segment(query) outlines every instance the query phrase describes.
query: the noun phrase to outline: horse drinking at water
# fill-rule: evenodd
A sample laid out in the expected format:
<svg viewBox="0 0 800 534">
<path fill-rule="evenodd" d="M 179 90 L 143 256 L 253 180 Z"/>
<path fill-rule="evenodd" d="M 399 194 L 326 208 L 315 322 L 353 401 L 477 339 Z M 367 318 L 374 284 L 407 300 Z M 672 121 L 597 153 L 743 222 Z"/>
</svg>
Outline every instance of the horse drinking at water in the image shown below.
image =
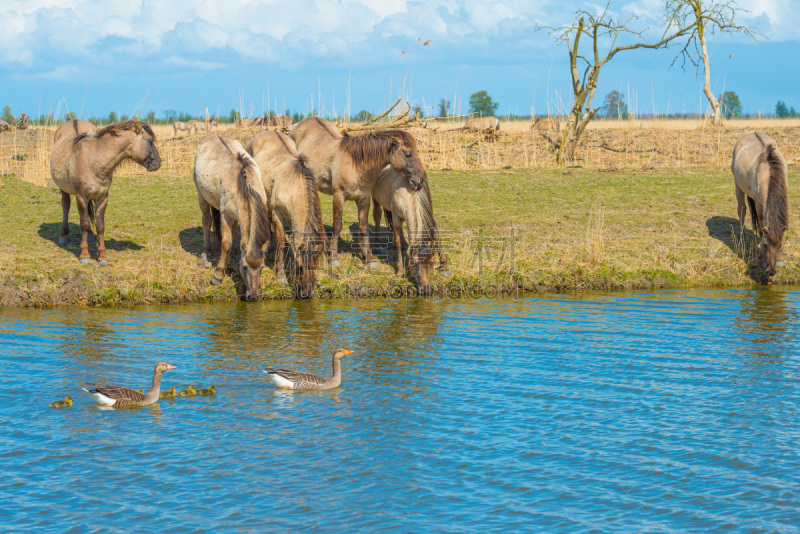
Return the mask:
<svg viewBox="0 0 800 534">
<path fill-rule="evenodd" d="M 80 225 L 82 233 L 80 263 L 89 263 L 88 238 L 91 231 L 91 222 L 96 223 L 98 260 L 100 265 L 108 265 L 104 237 L 104 217 L 114 170 L 124 160 L 131 159 L 151 172 L 160 169 L 161 159 L 155 144 L 155 136 L 149 125 L 133 120 L 112 124 L 99 129 L 90 128 L 88 121 L 68 121 L 56 131 L 54 148 L 51 154 L 50 167 L 52 179 L 61 191 L 63 216 L 59 245 L 68 243 L 69 228 L 68 219 L 71 200 L 70 195 L 75 195 L 80 217 Z"/>
<path fill-rule="evenodd" d="M 240 252 L 239 271 L 245 285 L 247 300 L 257 300 L 260 288 L 260 274 L 264 264 L 264 249 L 270 239 L 269 218 L 266 195 L 258 166 L 238 141 L 224 137 L 211 137 L 199 145 L 196 152 L 193 176 L 198 193 L 198 199 L 202 216 L 204 243 L 201 259 L 208 261 L 210 250 L 210 230 L 213 222 L 216 238 L 221 242 L 221 255 L 211 282 L 216 285 L 221 282 L 229 253 L 233 247 L 235 255 Z M 240 229 L 241 237 L 234 235 L 237 223 Z"/>
<path fill-rule="evenodd" d="M 427 179 L 420 188 L 415 190 L 409 187 L 402 175 L 390 167 L 386 167 L 378 176 L 372 195 L 374 207 L 373 212 L 374 223 L 376 232 L 380 229 L 381 209 L 386 213 L 388 223 L 393 230 L 398 257 L 397 266 L 397 275 L 402 278 L 405 274 L 403 251 L 407 253 L 409 269 L 417 281 L 420 294 L 426 295 L 430 294 L 430 276 L 434 254 L 438 254 L 441 274 L 446 277 L 450 276 L 447 257 L 444 253 L 433 214 L 432 199 Z M 404 220 L 407 226 L 410 243 L 406 243 L 401 227 Z"/>
<path fill-rule="evenodd" d="M 415 138 L 403 130 L 379 130 L 356 136 L 342 135 L 329 121 L 316 117 L 310 117 L 298 123 L 291 128 L 289 136 L 296 142 L 298 151 L 307 158 L 307 165 L 312 171 L 319 191 L 333 196 L 333 224 L 330 248 L 331 266 L 338 266 L 338 239 L 341 231 L 344 203 L 348 200 L 354 200 L 358 207 L 359 230 L 363 257 L 370 267 L 377 267 L 370 250 L 368 216 L 370 200 L 377 176 L 387 164 L 400 173 L 412 189 L 419 189 L 428 178 L 418 155 Z"/>
<path fill-rule="evenodd" d="M 761 237 L 760 250 L 767 276 L 772 276 L 776 273 L 777 261 L 788 225 L 788 168 L 785 159 L 779 150 L 776 141 L 768 135 L 751 132 L 741 136 L 734 147 L 731 168 L 734 176 L 740 226 L 742 233 L 748 204 L 750 208 L 754 232 Z"/>
<path fill-rule="evenodd" d="M 291 243 L 294 255 L 296 276 L 300 286 L 300 297 L 307 298 L 312 296 L 315 283 L 315 273 L 320 257 L 326 246 L 326 238 L 321 216 L 321 205 L 313 174 L 305 163 L 305 157 L 298 154 L 294 141 L 282 132 L 269 131 L 258 134 L 249 142 L 248 151 L 254 158 L 260 169 L 276 234 L 277 250 L 275 265 L 279 280 L 286 280 L 284 269 L 284 251 L 286 244 L 283 223 L 290 222 L 292 230 Z"/>
</svg>

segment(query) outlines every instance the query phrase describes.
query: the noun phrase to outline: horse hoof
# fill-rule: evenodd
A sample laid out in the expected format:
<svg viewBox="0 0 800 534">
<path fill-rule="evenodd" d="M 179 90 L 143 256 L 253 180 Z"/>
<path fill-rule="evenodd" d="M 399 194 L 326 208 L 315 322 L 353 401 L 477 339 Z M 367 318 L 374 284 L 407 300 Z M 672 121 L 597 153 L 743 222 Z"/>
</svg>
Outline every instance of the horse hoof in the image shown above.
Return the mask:
<svg viewBox="0 0 800 534">
<path fill-rule="evenodd" d="M 338 259 L 334 259 L 330 261 L 330 266 L 333 267 L 339 267 L 341 264 L 339 260 Z"/>
<path fill-rule="evenodd" d="M 89 258 L 80 258 L 79 260 L 81 264 L 87 264 L 91 263 L 91 259 Z"/>
<path fill-rule="evenodd" d="M 452 272 L 448 269 L 446 270 L 440 271 L 440 275 L 445 278 L 451 278 L 452 276 Z"/>
<path fill-rule="evenodd" d="M 376 261 L 372 261 L 367 264 L 368 268 L 372 269 L 376 269 L 379 267 L 379 263 Z"/>
<path fill-rule="evenodd" d="M 205 253 L 201 253 L 200 257 L 199 258 L 200 260 L 205 262 L 209 261 L 208 259 L 208 255 Z"/>
<path fill-rule="evenodd" d="M 202 261 L 201 264 L 201 266 L 206 268 L 210 268 L 212 267 L 212 263 L 209 261 Z"/>
<path fill-rule="evenodd" d="M 785 267 L 785 262 L 783 261 L 777 261 L 776 263 L 776 267 Z"/>
<path fill-rule="evenodd" d="M 60 239 L 59 237 L 58 244 L 61 245 L 66 245 L 69 243 L 69 239 L 66 237 L 61 237 Z"/>
<path fill-rule="evenodd" d="M 99 260 L 98 263 L 101 266 L 109 266 L 109 261 L 107 260 Z"/>
<path fill-rule="evenodd" d="M 92 244 L 96 243 L 97 239 L 95 235 L 89 235 L 87 238 L 87 242 L 90 244 Z"/>
<path fill-rule="evenodd" d="M 212 285 L 220 285 L 222 281 L 222 278 L 218 278 L 216 275 L 212 275 L 211 282 Z"/>
</svg>

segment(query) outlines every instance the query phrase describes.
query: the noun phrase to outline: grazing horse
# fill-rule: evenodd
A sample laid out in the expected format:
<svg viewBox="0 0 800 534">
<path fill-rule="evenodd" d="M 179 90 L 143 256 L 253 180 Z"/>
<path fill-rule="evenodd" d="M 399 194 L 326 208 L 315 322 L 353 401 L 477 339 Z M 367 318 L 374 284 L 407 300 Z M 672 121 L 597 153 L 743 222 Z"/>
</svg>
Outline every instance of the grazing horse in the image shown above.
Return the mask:
<svg viewBox="0 0 800 534">
<path fill-rule="evenodd" d="M 494 130 L 499 131 L 499 120 L 493 116 L 489 116 L 485 117 L 474 117 L 469 119 L 466 123 L 464 128 L 468 130 L 480 131 L 489 130 Z"/>
<path fill-rule="evenodd" d="M 253 157 L 261 170 L 261 176 L 267 196 L 277 244 L 276 269 L 279 280 L 285 281 L 284 262 L 284 252 L 286 244 L 283 222 L 290 222 L 292 230 L 291 243 L 294 255 L 296 278 L 299 282 L 301 298 L 311 298 L 315 284 L 315 271 L 326 246 L 326 237 L 321 215 L 321 206 L 314 176 L 305 164 L 305 158 L 298 153 L 294 141 L 282 132 L 269 131 L 258 134 L 249 142 L 248 151 Z"/>
<path fill-rule="evenodd" d="M 772 276 L 776 273 L 777 261 L 788 225 L 789 210 L 788 205 L 788 169 L 787 164 L 774 139 L 765 134 L 751 132 L 743 135 L 739 138 L 734 148 L 731 167 L 734 177 L 740 227 L 743 233 L 747 206 L 749 204 L 754 231 L 762 239 L 759 247 L 767 276 Z"/>
<path fill-rule="evenodd" d="M 174 137 L 178 137 L 177 136 L 178 131 L 186 131 L 187 135 L 191 135 L 193 129 L 196 121 L 190 121 L 186 122 L 176 121 L 173 123 Z"/>
<path fill-rule="evenodd" d="M 264 263 L 264 249 L 270 239 L 269 218 L 266 195 L 258 166 L 238 141 L 224 137 L 211 137 L 201 143 L 196 151 L 193 175 L 203 222 L 204 246 L 201 260 L 208 261 L 210 250 L 210 230 L 213 222 L 216 237 L 221 242 L 221 255 L 212 278 L 212 284 L 220 284 L 228 256 L 233 245 L 235 255 L 242 247 L 239 270 L 245 286 L 247 300 L 258 300 L 260 287 L 259 279 Z M 241 238 L 234 236 L 237 223 L 240 229 Z"/>
<path fill-rule="evenodd" d="M 369 267 L 378 267 L 373 260 L 369 244 L 369 227 L 368 220 L 370 200 L 377 175 L 388 164 L 402 175 L 412 189 L 419 189 L 428 178 L 419 157 L 414 137 L 402 130 L 379 130 L 356 136 L 342 135 L 329 121 L 316 117 L 310 117 L 291 127 L 289 136 L 296 142 L 298 151 L 307 157 L 307 165 L 312 171 L 319 191 L 333 196 L 333 229 L 329 247 L 332 266 L 338 266 L 338 241 L 342 226 L 344 202 L 351 199 L 357 203 L 362 254 Z"/>
<path fill-rule="evenodd" d="M 114 170 L 124 160 L 131 159 L 151 172 L 160 169 L 161 160 L 156 144 L 155 135 L 149 125 L 133 120 L 116 123 L 97 129 L 87 121 L 76 120 L 67 122 L 56 131 L 54 148 L 51 154 L 50 167 L 52 179 L 61 190 L 63 215 L 59 244 L 68 244 L 68 216 L 71 202 L 70 195 L 75 195 L 80 217 L 80 225 L 82 233 L 80 263 L 89 263 L 88 238 L 91 231 L 91 222 L 96 223 L 98 260 L 100 265 L 108 265 L 104 237 L 104 217 Z"/>
<path fill-rule="evenodd" d="M 393 231 L 398 254 L 397 276 L 402 278 L 405 274 L 403 252 L 406 251 L 410 271 L 417 281 L 420 294 L 425 295 L 430 294 L 430 275 L 434 254 L 438 254 L 441 274 L 446 277 L 451 276 L 446 255 L 444 253 L 437 227 L 433 216 L 432 197 L 427 179 L 420 188 L 415 190 L 409 187 L 403 176 L 390 167 L 386 167 L 378 176 L 372 193 L 373 203 L 373 214 L 375 230 L 379 231 L 381 220 L 381 208 L 385 213 L 390 227 Z M 402 227 L 403 220 L 408 228 L 410 244 L 404 238 Z"/>
<path fill-rule="evenodd" d="M 531 126 L 530 131 L 552 131 L 558 134 L 560 130 L 560 121 L 555 118 L 537 118 Z"/>
</svg>

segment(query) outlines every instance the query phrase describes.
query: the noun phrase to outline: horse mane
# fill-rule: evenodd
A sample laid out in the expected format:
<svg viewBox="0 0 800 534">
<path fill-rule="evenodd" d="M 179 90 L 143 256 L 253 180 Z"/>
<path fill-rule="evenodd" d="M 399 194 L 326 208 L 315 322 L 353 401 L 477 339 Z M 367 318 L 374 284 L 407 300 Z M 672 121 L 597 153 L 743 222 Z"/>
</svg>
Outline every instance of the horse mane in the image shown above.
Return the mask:
<svg viewBox="0 0 800 534">
<path fill-rule="evenodd" d="M 785 159 L 774 143 L 766 145 L 766 162 L 769 167 L 770 174 L 766 205 L 766 228 L 768 237 L 773 243 L 777 244 L 781 242 L 784 233 L 788 225 L 788 200 L 786 166 Z"/>
<path fill-rule="evenodd" d="M 245 152 L 241 152 L 236 155 L 241 167 L 238 177 L 237 184 L 238 193 L 246 200 L 249 221 L 250 241 L 254 241 L 254 246 L 247 245 L 246 260 L 252 267 L 256 267 L 263 259 L 263 246 L 270 240 L 269 217 L 268 210 L 265 203 L 248 182 L 248 173 L 258 169 L 257 165 L 252 158 Z"/>
<path fill-rule="evenodd" d="M 436 224 L 433 215 L 432 198 L 429 186 L 428 181 L 424 180 L 420 188 L 412 193 L 411 195 L 414 200 L 414 205 L 416 224 L 417 228 L 413 230 L 409 228 L 410 247 L 420 247 L 426 240 L 432 244 L 435 243 L 435 238 L 437 231 Z"/>
<path fill-rule="evenodd" d="M 406 131 L 397 129 L 384 130 L 372 131 L 362 135 L 354 136 L 344 133 L 340 145 L 343 152 L 350 156 L 356 166 L 361 167 L 380 163 L 388 158 L 393 146 L 393 139 L 398 138 L 416 152 L 416 139 Z"/>
<path fill-rule="evenodd" d="M 151 127 L 147 123 L 143 123 L 135 119 L 119 122 L 108 125 L 96 130 L 94 137 L 99 138 L 106 135 L 117 135 L 122 131 L 134 131 L 136 134 L 143 130 L 156 140 L 155 134 Z"/>
<path fill-rule="evenodd" d="M 321 215 L 321 204 L 314 176 L 311 170 L 307 165 L 307 160 L 305 155 L 301 155 L 296 159 L 295 168 L 298 173 L 304 179 L 306 203 L 306 223 L 304 231 L 305 235 L 309 236 L 311 244 L 322 243 L 322 249 L 327 249 L 326 236 Z"/>
</svg>

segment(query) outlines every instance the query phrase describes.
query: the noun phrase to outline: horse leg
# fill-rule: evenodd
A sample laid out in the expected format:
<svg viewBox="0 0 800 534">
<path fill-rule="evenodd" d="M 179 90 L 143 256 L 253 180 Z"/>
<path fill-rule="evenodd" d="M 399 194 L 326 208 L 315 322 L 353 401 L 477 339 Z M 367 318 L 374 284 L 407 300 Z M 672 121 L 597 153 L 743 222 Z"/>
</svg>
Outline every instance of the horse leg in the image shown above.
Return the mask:
<svg viewBox="0 0 800 534">
<path fill-rule="evenodd" d="M 380 231 L 382 215 L 382 206 L 378 202 L 373 199 L 373 214 L 374 230 L 376 234 Z"/>
<path fill-rule="evenodd" d="M 65 245 L 69 242 L 68 238 L 69 234 L 68 217 L 71 203 L 71 199 L 69 194 L 61 190 L 61 202 L 63 214 L 61 232 L 60 231 L 59 245 Z"/>
<path fill-rule="evenodd" d="M 107 192 L 98 202 L 96 210 L 96 217 L 95 224 L 97 232 L 97 240 L 98 262 L 100 266 L 108 266 L 109 262 L 106 253 L 106 249 L 104 239 L 104 232 L 105 228 L 104 219 L 105 212 L 109 198 Z"/>
<path fill-rule="evenodd" d="M 330 245 L 330 265 L 333 267 L 338 267 L 340 263 L 337 257 L 338 253 L 338 241 L 342 227 L 343 210 L 345 200 L 343 191 L 334 191 L 333 198 L 333 216 L 332 233 Z"/>
<path fill-rule="evenodd" d="M 88 235 L 91 230 L 91 225 L 88 210 L 88 204 L 86 200 L 79 195 L 76 195 L 76 203 L 78 208 L 80 219 L 80 226 L 82 234 L 79 259 L 81 263 L 88 263 L 91 261 L 88 249 Z"/>
<path fill-rule="evenodd" d="M 744 223 L 746 215 L 747 209 L 746 195 L 742 189 L 737 185 L 736 185 L 735 189 L 736 193 L 737 203 L 737 212 L 740 224 L 740 236 L 744 231 Z"/>
<path fill-rule="evenodd" d="M 358 210 L 359 228 L 361 240 L 362 251 L 365 261 L 369 268 L 378 268 L 378 263 L 374 261 L 371 250 L 368 217 L 369 219 L 370 195 L 357 202 Z"/>
<path fill-rule="evenodd" d="M 276 249 L 275 262 L 276 276 L 279 282 L 286 282 L 287 280 L 285 272 L 284 259 L 284 254 L 286 245 L 285 234 L 283 224 L 278 215 L 273 212 L 273 218 L 275 229 Z"/>
<path fill-rule="evenodd" d="M 393 220 L 393 229 L 397 251 L 397 278 L 405 278 L 405 270 L 403 253 L 405 240 L 403 235 L 402 222 L 399 220 Z"/>
<path fill-rule="evenodd" d="M 443 247 L 441 243 L 441 239 L 438 230 L 434 230 L 434 246 L 439 258 L 439 270 L 442 277 L 448 278 L 452 276 L 452 273 L 449 267 L 449 261 L 447 256 L 444 251 Z"/>
<path fill-rule="evenodd" d="M 232 247 L 233 238 L 232 235 L 232 228 L 234 221 L 231 221 L 225 214 L 221 214 L 221 219 L 220 223 L 221 231 L 221 253 L 220 258 L 212 277 L 211 283 L 214 285 L 220 284 L 224 275 L 224 270 L 227 264 L 228 256 Z"/>
<path fill-rule="evenodd" d="M 754 231 L 759 238 L 762 234 L 762 229 L 764 222 L 764 215 L 761 203 L 756 203 L 754 199 L 750 198 L 750 208 Z"/>
<path fill-rule="evenodd" d="M 204 262 L 205 267 L 211 267 L 210 258 L 210 238 L 212 222 L 212 213 L 211 206 L 199 195 L 199 204 L 202 216 L 203 234 L 203 251 L 200 257 L 201 262 Z"/>
<path fill-rule="evenodd" d="M 232 221 L 230 227 L 231 227 L 232 243 L 232 248 L 233 258 L 236 263 L 240 262 L 241 256 L 241 239 L 242 225 L 236 222 L 237 221 Z"/>
</svg>

